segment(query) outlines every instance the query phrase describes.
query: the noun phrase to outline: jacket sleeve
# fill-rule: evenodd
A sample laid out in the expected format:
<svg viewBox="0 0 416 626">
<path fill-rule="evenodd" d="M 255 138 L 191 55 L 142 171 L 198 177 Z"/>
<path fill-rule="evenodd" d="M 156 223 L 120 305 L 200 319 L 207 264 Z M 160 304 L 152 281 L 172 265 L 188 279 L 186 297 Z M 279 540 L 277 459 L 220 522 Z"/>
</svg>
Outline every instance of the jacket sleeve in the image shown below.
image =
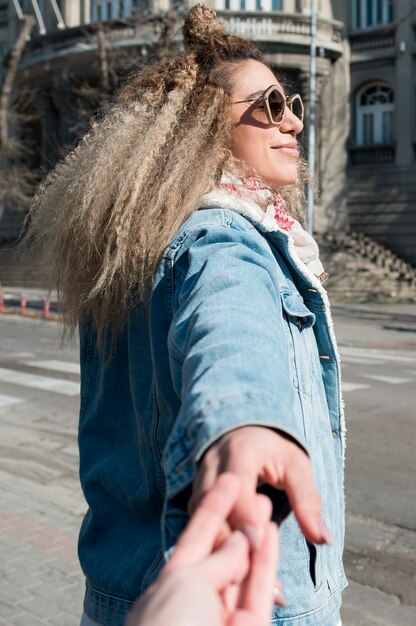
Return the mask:
<svg viewBox="0 0 416 626">
<path fill-rule="evenodd" d="M 289 353 L 290 334 L 283 316 L 278 283 L 278 265 L 267 241 L 253 228 L 244 229 L 232 223 L 228 226 L 220 225 L 201 228 L 187 237 L 192 240 L 184 245 L 173 264 L 173 317 L 168 340 L 172 377 L 182 405 L 164 451 L 164 464 L 167 486 L 167 500 L 172 499 L 189 487 L 195 476 L 198 462 L 203 454 L 216 440 L 229 431 L 245 425 L 261 425 L 287 432 L 305 448 L 302 425 L 295 415 L 295 390 L 290 372 Z"/>
</svg>

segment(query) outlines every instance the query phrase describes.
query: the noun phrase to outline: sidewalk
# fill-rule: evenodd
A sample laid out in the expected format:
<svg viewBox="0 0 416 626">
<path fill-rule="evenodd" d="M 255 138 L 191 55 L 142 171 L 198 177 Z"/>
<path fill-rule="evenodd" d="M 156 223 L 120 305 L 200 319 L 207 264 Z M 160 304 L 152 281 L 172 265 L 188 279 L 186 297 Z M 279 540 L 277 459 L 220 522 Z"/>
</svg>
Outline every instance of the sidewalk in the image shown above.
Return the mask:
<svg viewBox="0 0 416 626">
<path fill-rule="evenodd" d="M 357 304 L 347 303 L 343 304 L 337 303 L 331 307 L 334 323 L 335 332 L 339 346 L 347 346 L 366 347 L 370 349 L 402 349 L 416 351 L 416 303 L 410 304 Z M 357 320 L 360 324 L 360 333 L 357 335 Z"/>
<path fill-rule="evenodd" d="M 78 457 L 76 442 L 77 398 L 69 406 L 67 399 L 60 401 L 50 398 L 33 403 L 31 392 L 22 404 L 17 404 L 2 412 L 0 438 L 2 450 L 0 468 L 0 626 L 78 626 L 82 605 L 84 582 L 77 560 L 76 540 L 85 506 L 78 479 Z M 354 568 L 354 580 L 344 593 L 343 626 L 414 626 L 416 622 L 416 607 L 401 603 L 399 597 L 405 597 L 414 583 L 414 571 L 409 571 L 407 577 L 395 576 L 395 557 L 399 548 L 411 566 L 416 560 L 415 533 L 356 515 L 347 514 L 349 537 L 345 560 Z M 341 346 L 364 346 L 370 353 L 372 348 L 400 349 L 416 350 L 416 305 L 361 305 L 337 304 L 332 307 L 337 335 Z M 38 290 L 4 289 L 15 300 L 24 295 L 30 300 L 42 302 L 45 292 Z M 44 328 L 51 338 L 57 325 L 35 320 L 31 323 L 12 315 L 21 328 Z M 15 343 L 21 343 L 20 351 L 32 351 L 31 346 L 22 332 Z M 360 320 L 360 336 L 357 337 L 356 320 Z M 392 576 L 397 587 L 390 594 Z M 73 361 L 77 359 L 75 350 L 70 356 Z M 384 585 L 384 577 L 389 578 L 389 585 Z M 49 350 L 48 343 L 38 343 Z M 384 567 L 385 562 L 389 562 L 388 572 Z M 371 581 L 366 577 L 370 568 Z"/>
</svg>

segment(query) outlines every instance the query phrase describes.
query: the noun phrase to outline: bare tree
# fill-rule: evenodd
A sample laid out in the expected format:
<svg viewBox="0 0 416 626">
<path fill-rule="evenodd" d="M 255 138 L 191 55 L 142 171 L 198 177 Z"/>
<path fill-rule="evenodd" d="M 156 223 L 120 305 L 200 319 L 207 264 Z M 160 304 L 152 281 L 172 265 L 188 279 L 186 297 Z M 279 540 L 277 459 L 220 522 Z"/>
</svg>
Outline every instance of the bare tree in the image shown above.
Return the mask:
<svg viewBox="0 0 416 626">
<path fill-rule="evenodd" d="M 21 58 L 33 27 L 35 23 L 34 17 L 30 15 L 25 15 L 20 32 L 10 51 L 9 59 L 4 81 L 1 91 L 0 100 L 0 141 L 2 147 L 6 147 L 9 141 L 9 114 L 11 97 Z"/>
<path fill-rule="evenodd" d="M 134 68 L 176 53 L 178 49 L 178 42 L 176 38 L 181 26 L 181 15 L 185 12 L 184 3 L 177 3 L 177 8 L 158 15 L 150 12 L 137 14 L 133 19 L 129 18 L 125 20 L 126 26 L 133 26 L 139 40 L 146 31 L 156 36 L 156 40 L 152 42 L 148 39 L 146 44 L 139 47 L 136 55 L 129 49 L 122 47 L 109 45 L 110 31 L 108 25 L 98 21 L 94 26 L 94 33 L 97 45 L 97 56 L 96 73 L 88 79 L 81 80 L 73 75 L 66 76 L 74 96 L 72 106 L 75 116 L 69 131 L 75 135 L 81 135 L 88 128 L 91 118 L 99 111 L 105 110 L 111 100 L 111 96 Z M 85 31 L 85 38 L 91 37 L 91 31 Z M 69 147 L 63 147 L 63 153 Z M 144 48 L 145 54 L 141 54 Z"/>
<path fill-rule="evenodd" d="M 13 92 L 19 65 L 27 41 L 35 23 L 34 17 L 25 14 L 19 34 L 9 53 L 8 63 L 0 96 L 0 219 L 4 212 L 6 205 L 16 209 L 25 209 L 30 201 L 32 194 L 36 175 L 24 164 L 24 160 L 27 155 L 29 148 L 25 143 L 16 136 L 11 138 L 10 129 L 10 115 L 13 108 Z"/>
</svg>

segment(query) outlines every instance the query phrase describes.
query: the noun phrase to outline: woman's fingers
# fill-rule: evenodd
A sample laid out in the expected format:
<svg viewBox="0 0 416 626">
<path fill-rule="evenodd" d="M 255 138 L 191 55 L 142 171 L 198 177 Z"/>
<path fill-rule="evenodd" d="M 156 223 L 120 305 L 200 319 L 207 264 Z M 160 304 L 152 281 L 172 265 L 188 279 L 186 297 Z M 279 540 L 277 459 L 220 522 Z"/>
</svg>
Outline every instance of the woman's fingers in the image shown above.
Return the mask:
<svg viewBox="0 0 416 626">
<path fill-rule="evenodd" d="M 312 543 L 320 544 L 327 543 L 332 546 L 332 539 L 329 531 L 324 524 L 321 517 L 322 512 L 321 503 L 314 481 L 311 462 L 304 452 L 299 449 L 296 460 L 287 465 L 284 483 L 284 488 L 287 493 L 290 503 L 296 518 L 302 531 L 308 540 Z"/>
<path fill-rule="evenodd" d="M 227 623 L 227 626 L 260 626 L 256 618 L 253 614 L 248 611 L 244 610 L 238 610 L 232 615 L 230 619 Z"/>
<path fill-rule="evenodd" d="M 235 585 L 239 586 L 248 573 L 250 565 L 250 553 L 249 544 L 244 534 L 239 531 L 235 531 L 230 536 L 228 540 L 215 552 L 198 565 L 198 573 L 206 578 L 215 589 L 220 592 L 231 586 Z"/>
<path fill-rule="evenodd" d="M 187 526 L 177 543 L 174 553 L 166 566 L 167 571 L 178 566 L 194 565 L 211 554 L 220 533 L 224 534 L 224 525 L 238 497 L 240 486 L 239 478 L 230 473 L 223 473 L 218 478 L 211 490 L 206 494 L 198 505 Z"/>
<path fill-rule="evenodd" d="M 273 590 L 278 564 L 278 548 L 279 544 L 278 535 L 278 529 L 275 523 L 269 523 L 266 528 L 262 545 L 260 549 L 252 553 L 251 558 L 251 566 L 249 576 L 242 595 L 241 608 L 255 616 L 257 626 L 265 626 L 268 624 L 274 601 L 273 596 Z"/>
</svg>

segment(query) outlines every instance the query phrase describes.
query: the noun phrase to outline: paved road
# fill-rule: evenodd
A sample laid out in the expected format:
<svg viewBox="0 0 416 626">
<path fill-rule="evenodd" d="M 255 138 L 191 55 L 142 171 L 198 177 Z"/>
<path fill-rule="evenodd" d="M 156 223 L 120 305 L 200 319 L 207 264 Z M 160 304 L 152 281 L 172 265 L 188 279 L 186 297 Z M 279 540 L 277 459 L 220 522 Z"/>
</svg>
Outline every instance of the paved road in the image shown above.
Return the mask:
<svg viewBox="0 0 416 626">
<path fill-rule="evenodd" d="M 58 347 L 56 323 L 0 315 L 0 624 L 17 626 L 45 624 L 78 626 L 84 582 L 76 559 L 76 536 L 85 505 L 78 485 L 76 435 L 79 379 L 76 344 L 62 350 Z M 392 329 L 392 322 L 378 314 L 368 317 L 340 310 L 336 314 L 336 329 L 342 344 L 344 393 L 347 406 L 348 440 L 346 494 L 348 511 L 346 564 L 351 583 L 345 595 L 344 626 L 414 626 L 416 622 L 416 542 L 412 440 L 416 434 L 415 397 L 416 371 L 416 345 L 411 331 Z"/>
</svg>

